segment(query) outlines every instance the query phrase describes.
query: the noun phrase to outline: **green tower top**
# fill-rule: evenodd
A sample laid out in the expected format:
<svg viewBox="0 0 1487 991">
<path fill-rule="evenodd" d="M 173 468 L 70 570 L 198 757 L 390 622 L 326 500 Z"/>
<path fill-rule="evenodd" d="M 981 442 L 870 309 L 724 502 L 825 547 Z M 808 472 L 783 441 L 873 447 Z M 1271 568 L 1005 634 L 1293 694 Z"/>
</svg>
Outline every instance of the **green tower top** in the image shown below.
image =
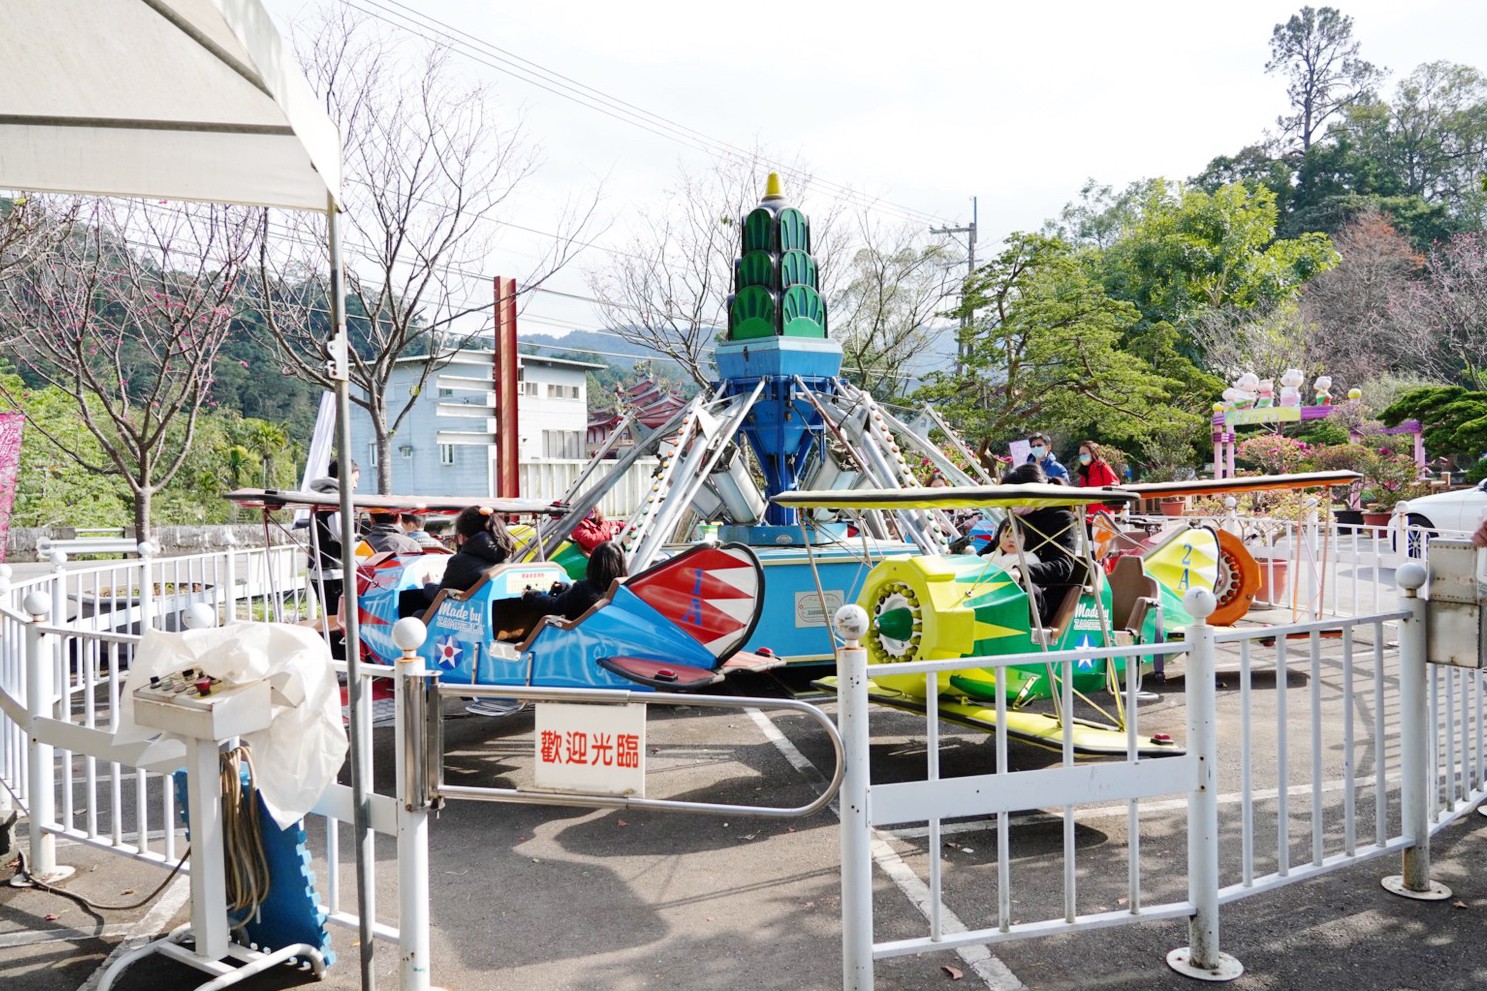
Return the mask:
<svg viewBox="0 0 1487 991">
<path fill-rule="evenodd" d="M 770 173 L 761 203 L 743 219 L 741 254 L 735 261 L 733 294 L 728 301 L 728 340 L 744 340 L 776 336 L 786 336 L 823 339 L 827 336 L 826 306 L 819 293 L 816 264 L 811 254 L 809 221 L 803 213 L 786 202 L 778 174 Z"/>
</svg>

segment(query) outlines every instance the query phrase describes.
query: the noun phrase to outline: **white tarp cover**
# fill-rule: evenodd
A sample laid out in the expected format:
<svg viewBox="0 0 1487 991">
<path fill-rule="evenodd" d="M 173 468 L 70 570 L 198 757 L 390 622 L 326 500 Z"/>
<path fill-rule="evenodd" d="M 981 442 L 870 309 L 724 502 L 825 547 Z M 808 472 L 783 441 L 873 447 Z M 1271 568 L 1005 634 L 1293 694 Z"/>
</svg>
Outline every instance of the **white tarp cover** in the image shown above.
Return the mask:
<svg viewBox="0 0 1487 991">
<path fill-rule="evenodd" d="M 0 188 L 261 205 L 324 212 L 328 196 L 340 201 L 340 139 L 259 0 L 9 0 L 2 6 L 5 41 L 0 57 Z"/>
<path fill-rule="evenodd" d="M 228 684 L 244 684 L 286 672 L 301 685 L 303 702 L 296 706 L 275 705 L 270 727 L 242 737 L 253 753 L 256 785 L 272 817 L 285 829 L 308 813 L 335 778 L 349 748 L 341 716 L 340 694 L 327 643 L 314 630 L 292 625 L 242 622 L 175 633 L 146 630 L 126 678 L 114 740 L 117 745 L 170 736 L 157 729 L 141 726 L 134 719 L 133 690 L 149 684 L 149 680 L 194 667 Z M 148 753 L 144 763 L 155 759 Z"/>
</svg>

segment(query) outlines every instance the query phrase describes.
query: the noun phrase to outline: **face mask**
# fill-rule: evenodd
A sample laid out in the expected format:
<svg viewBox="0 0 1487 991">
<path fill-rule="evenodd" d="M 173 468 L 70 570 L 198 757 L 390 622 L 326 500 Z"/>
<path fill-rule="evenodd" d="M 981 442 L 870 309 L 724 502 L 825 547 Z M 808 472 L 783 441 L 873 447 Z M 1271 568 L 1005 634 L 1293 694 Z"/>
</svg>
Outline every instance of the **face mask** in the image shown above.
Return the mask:
<svg viewBox="0 0 1487 991">
<path fill-rule="evenodd" d="M 1041 460 L 1045 458 L 1048 452 L 1047 448 L 1042 446 L 1031 446 L 1031 453 L 1036 459 Z"/>
<path fill-rule="evenodd" d="M 1081 464 L 1087 465 L 1091 463 L 1093 457 L 1088 453 L 1082 453 L 1077 457 Z"/>
</svg>

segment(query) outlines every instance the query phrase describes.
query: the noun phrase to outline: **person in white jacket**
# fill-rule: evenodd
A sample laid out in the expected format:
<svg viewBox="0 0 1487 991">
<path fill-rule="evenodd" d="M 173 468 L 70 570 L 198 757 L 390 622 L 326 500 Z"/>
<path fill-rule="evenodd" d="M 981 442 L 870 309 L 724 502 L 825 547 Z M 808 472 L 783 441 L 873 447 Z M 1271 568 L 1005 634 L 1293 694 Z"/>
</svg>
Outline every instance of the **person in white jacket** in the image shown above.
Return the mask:
<svg viewBox="0 0 1487 991">
<path fill-rule="evenodd" d="M 1010 525 L 1010 520 L 1003 520 L 994 538 L 995 551 L 986 555 L 987 561 L 1020 580 L 1018 548 L 1022 541 L 1018 533 Z M 1021 559 L 1028 565 L 1041 564 L 1040 558 L 1032 552 L 1024 550 Z"/>
</svg>

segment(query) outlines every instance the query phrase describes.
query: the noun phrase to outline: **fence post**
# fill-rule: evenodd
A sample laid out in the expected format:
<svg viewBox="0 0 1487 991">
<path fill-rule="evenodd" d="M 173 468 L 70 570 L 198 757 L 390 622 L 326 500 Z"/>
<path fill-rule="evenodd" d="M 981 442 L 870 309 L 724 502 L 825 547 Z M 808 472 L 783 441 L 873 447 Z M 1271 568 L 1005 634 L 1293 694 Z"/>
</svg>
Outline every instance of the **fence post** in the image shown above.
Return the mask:
<svg viewBox="0 0 1487 991">
<path fill-rule="evenodd" d="M 874 983 L 872 952 L 873 932 L 869 745 L 867 677 L 867 651 L 858 642 L 869 630 L 868 614 L 860 607 L 850 603 L 837 610 L 832 622 L 845 644 L 837 650 L 838 728 L 844 743 L 845 767 L 839 798 L 843 948 L 843 991 L 872 991 Z"/>
<path fill-rule="evenodd" d="M 1400 589 L 1400 608 L 1408 612 L 1399 629 L 1401 768 L 1401 832 L 1412 844 L 1403 851 L 1402 874 L 1385 877 L 1380 884 L 1393 894 L 1417 900 L 1440 901 L 1452 897 L 1450 888 L 1430 879 L 1430 789 L 1434 784 L 1430 774 L 1427 674 L 1426 612 L 1430 605 L 1417 594 L 1427 578 L 1426 568 L 1418 562 L 1411 561 L 1397 568 L 1396 581 Z"/>
<path fill-rule="evenodd" d="M 54 604 L 51 595 L 34 590 L 23 600 L 23 608 L 30 618 L 25 633 L 25 670 L 28 722 L 29 860 L 27 875 L 38 880 L 50 882 L 72 875 L 72 868 L 60 868 L 56 862 L 55 836 L 50 830 L 55 824 L 55 773 L 53 747 L 37 740 L 37 719 L 54 716 L 53 664 L 40 624 L 49 621 Z"/>
<path fill-rule="evenodd" d="M 427 629 L 420 620 L 410 617 L 397 621 L 391 634 L 402 653 L 396 666 L 395 695 L 396 783 L 398 828 L 397 847 L 399 913 L 400 991 L 429 991 L 431 977 L 429 861 L 428 855 L 429 765 L 427 719 L 437 717 L 437 702 L 431 715 L 429 702 L 430 680 L 418 651 L 426 639 Z"/>
<path fill-rule="evenodd" d="M 11 791 L 12 787 L 20 788 L 19 775 L 9 776 L 14 773 L 13 758 L 9 745 L 14 737 L 5 717 L 0 715 L 0 780 L 0 794 L 0 856 L 7 856 L 11 852 L 12 831 L 17 815 Z M 12 571 L 11 567 L 0 562 L 0 607 L 10 607 L 10 588 Z M 0 654 L 0 690 L 9 690 L 14 685 L 4 683 L 8 666 Z"/>
<path fill-rule="evenodd" d="M 1244 972 L 1240 961 L 1220 951 L 1218 889 L 1218 816 L 1216 770 L 1216 700 L 1214 631 L 1206 621 L 1217 606 L 1212 591 L 1195 587 L 1184 595 L 1183 606 L 1194 619 L 1184 632 L 1189 648 L 1185 685 L 1188 726 L 1187 758 L 1193 770 L 1193 786 L 1188 798 L 1188 870 L 1189 898 L 1195 909 L 1190 921 L 1190 946 L 1172 950 L 1166 957 L 1169 967 L 1187 977 L 1216 982 L 1235 980 Z"/>
<path fill-rule="evenodd" d="M 225 543 L 222 573 L 220 583 L 223 587 L 222 599 L 223 603 L 222 624 L 236 623 L 237 575 L 235 546 L 237 542 L 232 530 L 228 530 L 225 536 Z"/>
</svg>

